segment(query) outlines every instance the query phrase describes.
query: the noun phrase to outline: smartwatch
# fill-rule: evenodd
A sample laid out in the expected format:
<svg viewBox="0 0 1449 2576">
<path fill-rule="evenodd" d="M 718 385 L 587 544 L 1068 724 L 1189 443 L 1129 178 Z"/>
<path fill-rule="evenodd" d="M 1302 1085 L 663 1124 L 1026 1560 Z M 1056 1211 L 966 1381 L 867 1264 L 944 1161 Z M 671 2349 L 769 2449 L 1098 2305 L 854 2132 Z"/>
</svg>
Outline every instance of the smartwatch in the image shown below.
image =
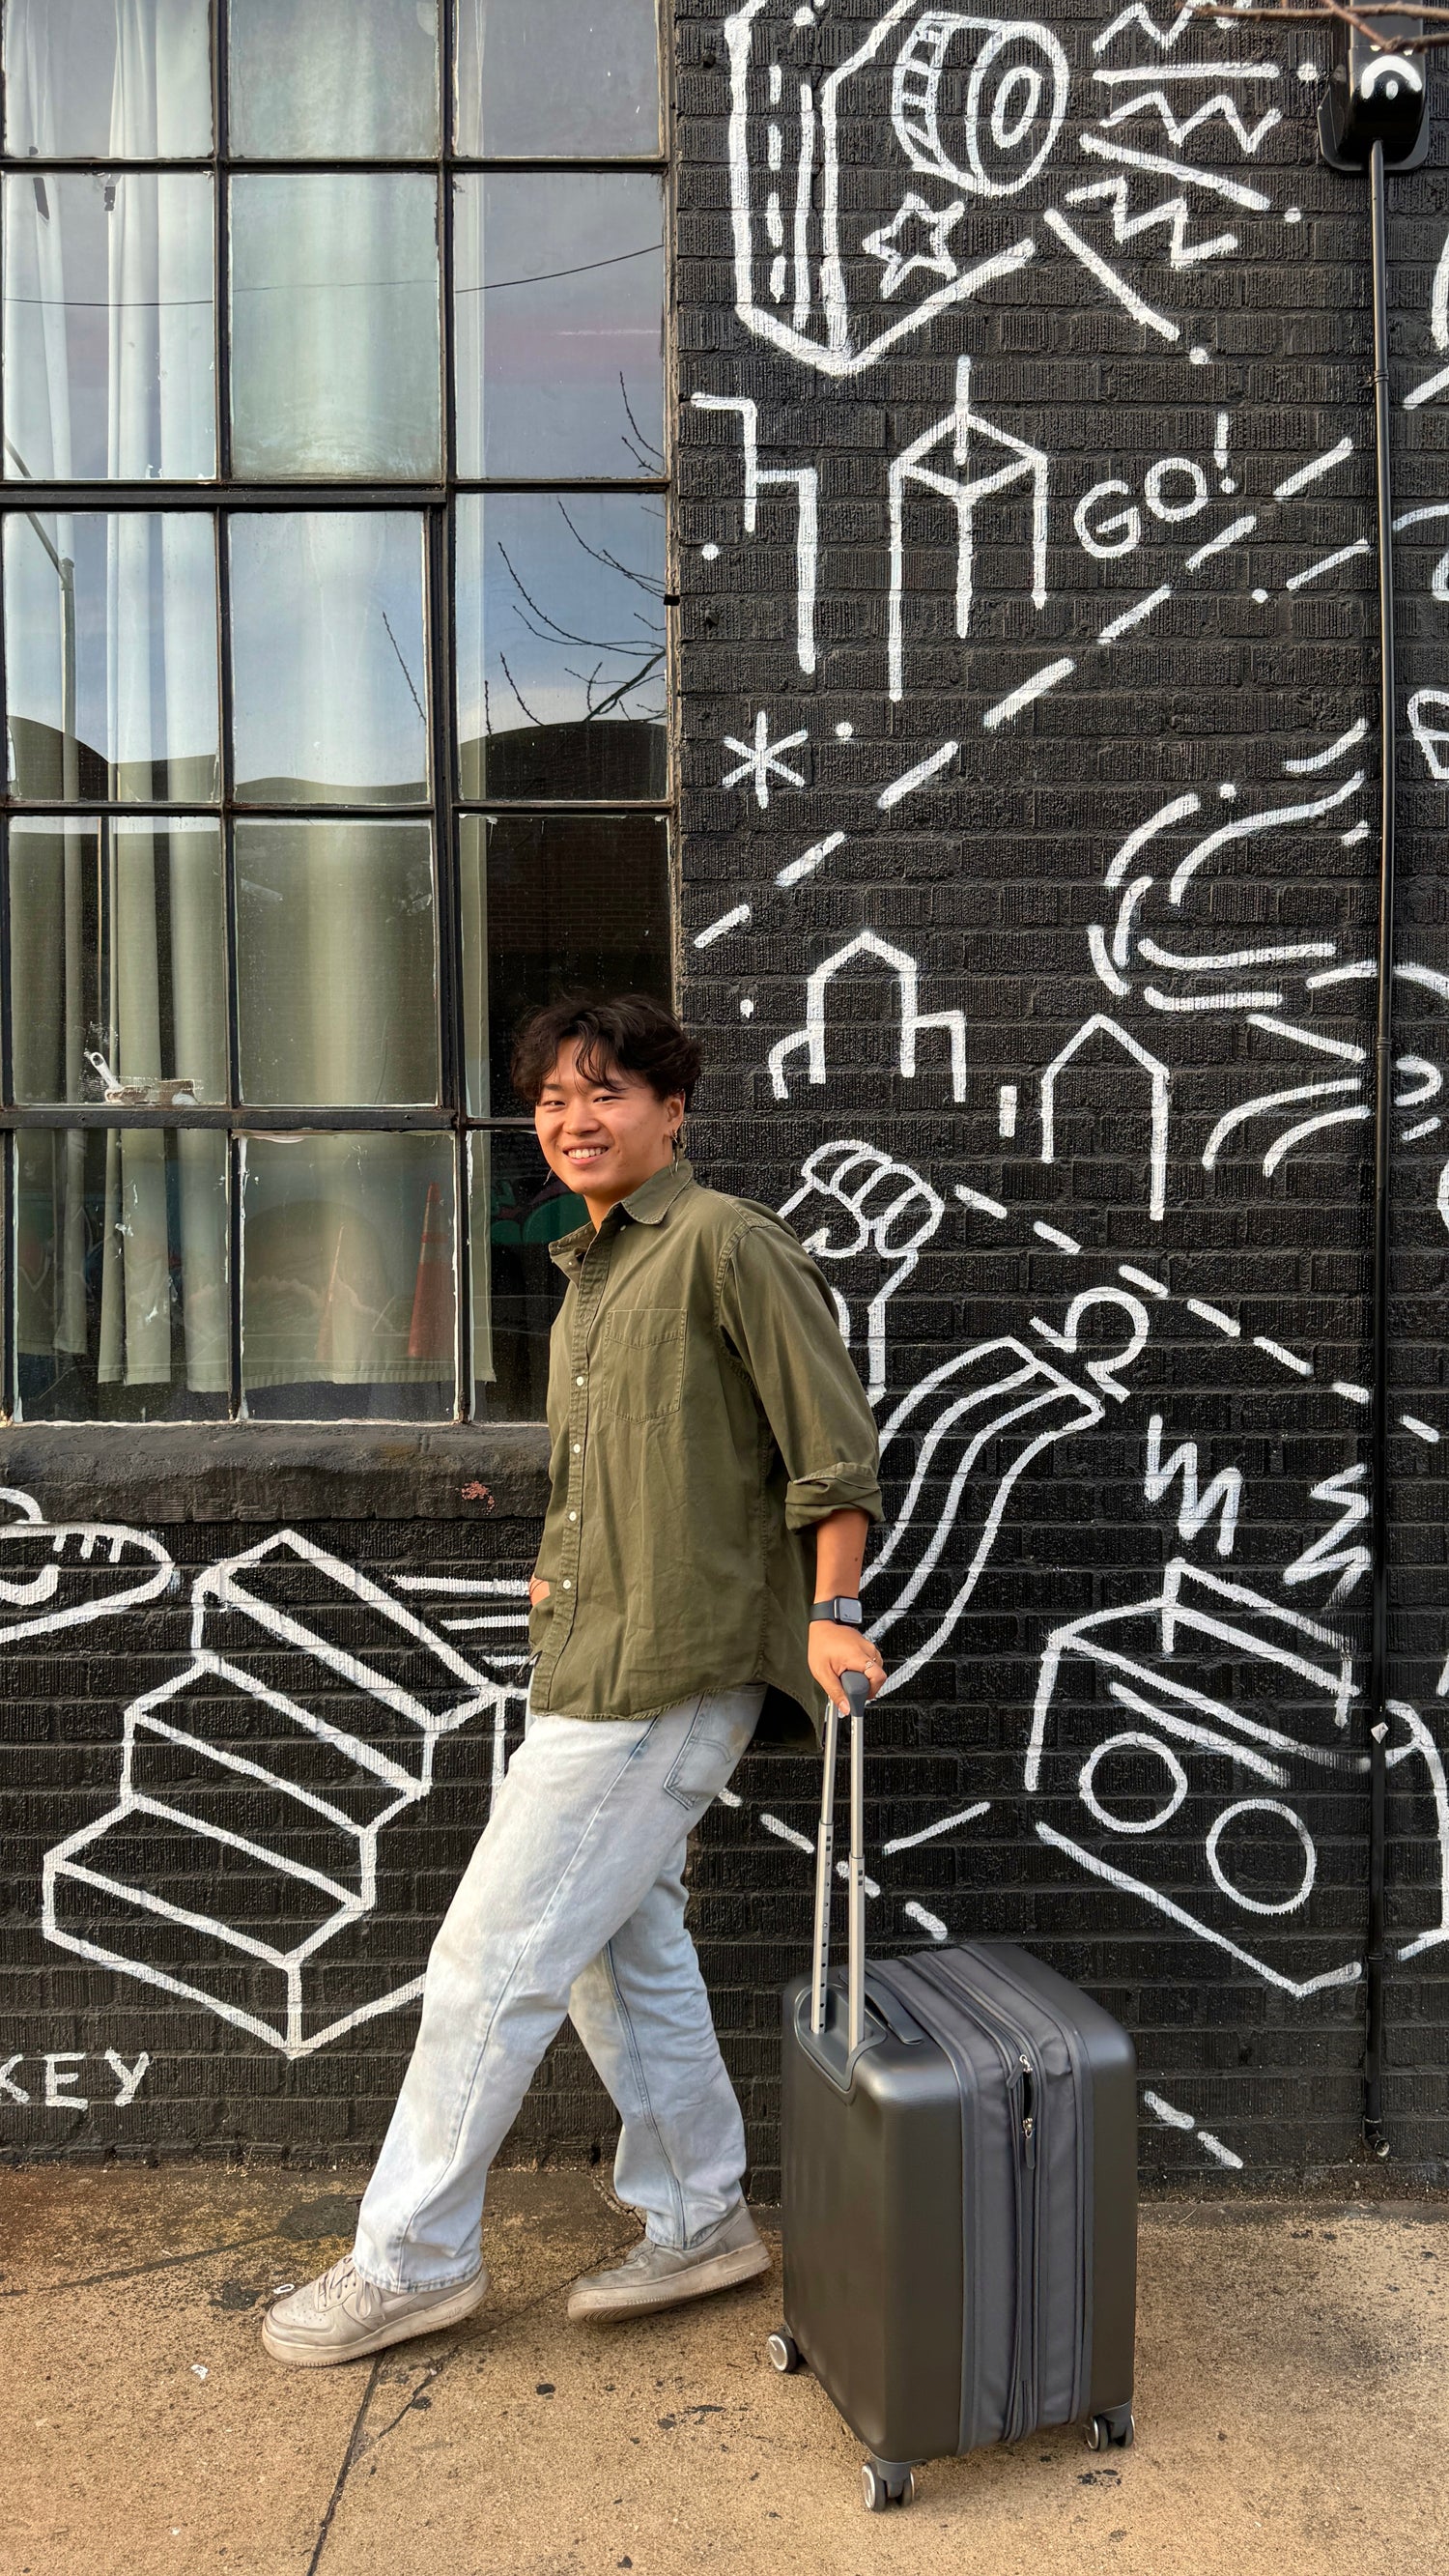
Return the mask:
<svg viewBox="0 0 1449 2576">
<path fill-rule="evenodd" d="M 855 1628 L 863 1628 L 863 1614 L 860 1600 L 854 1597 L 836 1596 L 813 1604 L 809 1613 L 810 1621 L 827 1621 Z"/>
</svg>

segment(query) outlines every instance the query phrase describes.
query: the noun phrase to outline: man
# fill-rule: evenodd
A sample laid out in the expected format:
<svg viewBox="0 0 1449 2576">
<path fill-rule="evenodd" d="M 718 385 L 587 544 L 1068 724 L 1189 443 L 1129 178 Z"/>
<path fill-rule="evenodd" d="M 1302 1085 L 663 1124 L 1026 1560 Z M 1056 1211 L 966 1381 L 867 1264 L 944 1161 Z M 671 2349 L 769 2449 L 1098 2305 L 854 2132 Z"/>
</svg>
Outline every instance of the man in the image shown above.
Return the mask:
<svg viewBox="0 0 1449 2576">
<path fill-rule="evenodd" d="M 805 1707 L 819 1726 L 825 1693 L 845 1710 L 844 1673 L 860 1669 L 878 1690 L 885 1667 L 859 1627 L 858 1584 L 869 1520 L 880 1513 L 875 1424 L 839 1333 L 829 1292 L 788 1226 L 769 1209 L 701 1187 L 680 1152 L 680 1130 L 701 1066 L 697 1047 L 658 1003 L 632 995 L 606 1003 L 545 1007 L 522 1030 L 513 1066 L 551 1172 L 585 1200 L 589 1222 L 551 1247 L 566 1284 L 550 1356 L 551 1497 L 530 1598 L 535 1659 L 527 1728 L 431 1953 L 417 2042 L 347 2259 L 271 2309 L 263 2339 L 277 2360 L 328 2366 L 461 2320 L 486 2294 L 478 2243 L 487 2171 L 567 2011 L 621 2114 L 615 2189 L 644 2215 L 645 2238 L 621 2264 L 575 2284 L 568 2314 L 598 2320 L 669 2306 L 753 2277 L 770 2263 L 741 2195 L 745 2136 L 684 1917 L 686 1838 L 735 1769 L 770 1693 Z"/>
</svg>

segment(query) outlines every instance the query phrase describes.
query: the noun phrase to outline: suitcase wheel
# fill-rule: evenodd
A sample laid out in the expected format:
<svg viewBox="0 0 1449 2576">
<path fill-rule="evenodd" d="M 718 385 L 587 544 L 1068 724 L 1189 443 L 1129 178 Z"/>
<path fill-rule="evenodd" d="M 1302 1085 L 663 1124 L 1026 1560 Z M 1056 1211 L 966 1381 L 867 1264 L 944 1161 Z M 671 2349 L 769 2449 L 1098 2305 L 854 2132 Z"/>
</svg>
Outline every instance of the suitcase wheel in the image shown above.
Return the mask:
<svg viewBox="0 0 1449 2576">
<path fill-rule="evenodd" d="M 1102 2451 L 1115 2447 L 1131 2447 L 1135 2437 L 1134 2418 L 1130 2407 L 1121 2407 L 1091 2418 L 1086 2428 L 1086 2442 L 1093 2451 Z"/>
<path fill-rule="evenodd" d="M 766 2347 L 767 2356 L 772 2367 L 781 2374 L 788 2375 L 797 2372 L 802 2366 L 802 2356 L 793 2336 L 783 2327 L 768 2336 Z"/>
<path fill-rule="evenodd" d="M 915 2482 L 911 2467 L 902 2463 L 884 2462 L 871 2458 L 863 2462 L 860 2474 L 863 2498 L 867 2511 L 884 2513 L 894 2505 L 904 2508 L 914 2500 Z"/>
</svg>

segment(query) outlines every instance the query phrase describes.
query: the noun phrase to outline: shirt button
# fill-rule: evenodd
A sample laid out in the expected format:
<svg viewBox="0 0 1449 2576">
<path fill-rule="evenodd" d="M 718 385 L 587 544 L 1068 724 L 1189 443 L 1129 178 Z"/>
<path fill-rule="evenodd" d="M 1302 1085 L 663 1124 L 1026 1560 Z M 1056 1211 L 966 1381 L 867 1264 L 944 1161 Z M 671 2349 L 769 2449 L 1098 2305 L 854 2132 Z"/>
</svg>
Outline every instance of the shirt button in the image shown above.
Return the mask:
<svg viewBox="0 0 1449 2576">
<path fill-rule="evenodd" d="M 578 1455 L 581 1451 L 581 1443 L 577 1442 L 572 1444 L 573 1454 Z"/>
<path fill-rule="evenodd" d="M 562 1588 L 566 1590 L 573 1588 L 571 1579 L 564 1578 L 562 1584 Z"/>
<path fill-rule="evenodd" d="M 577 1522 L 578 1514 L 576 1510 L 570 1510 L 567 1516 L 570 1523 Z"/>
<path fill-rule="evenodd" d="M 585 1383 L 585 1377 L 577 1374 L 575 1382 L 577 1387 L 583 1387 Z"/>
</svg>

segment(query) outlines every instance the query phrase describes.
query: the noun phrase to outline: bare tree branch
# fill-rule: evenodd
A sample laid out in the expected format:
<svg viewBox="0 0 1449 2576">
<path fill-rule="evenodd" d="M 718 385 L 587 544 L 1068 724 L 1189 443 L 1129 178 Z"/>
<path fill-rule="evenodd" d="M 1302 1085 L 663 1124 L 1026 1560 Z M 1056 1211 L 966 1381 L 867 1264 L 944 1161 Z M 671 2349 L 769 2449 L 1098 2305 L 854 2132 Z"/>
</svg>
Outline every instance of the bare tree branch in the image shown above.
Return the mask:
<svg viewBox="0 0 1449 2576">
<path fill-rule="evenodd" d="M 1398 0 L 1256 0 L 1252 6 L 1233 5 L 1230 15 L 1213 0 L 1201 0 L 1202 11 L 1225 24 L 1307 24 L 1337 22 L 1368 38 L 1378 49 L 1402 54 L 1424 52 L 1449 45 L 1449 5 L 1426 6 L 1412 12 L 1426 22 L 1422 34 L 1407 38 L 1388 31 L 1381 35 L 1374 22 L 1403 16 Z"/>
</svg>

